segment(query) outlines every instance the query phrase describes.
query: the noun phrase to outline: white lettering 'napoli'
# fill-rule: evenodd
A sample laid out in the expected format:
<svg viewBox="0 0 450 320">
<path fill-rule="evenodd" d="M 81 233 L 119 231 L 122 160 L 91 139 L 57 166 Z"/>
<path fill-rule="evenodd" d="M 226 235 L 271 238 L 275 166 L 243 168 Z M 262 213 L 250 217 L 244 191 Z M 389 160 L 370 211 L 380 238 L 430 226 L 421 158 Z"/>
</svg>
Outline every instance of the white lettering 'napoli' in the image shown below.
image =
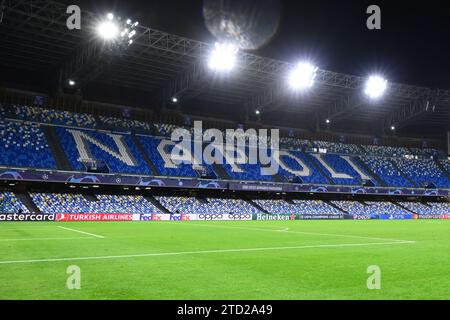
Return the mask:
<svg viewBox="0 0 450 320">
<path fill-rule="evenodd" d="M 87 134 L 86 132 L 78 131 L 79 130 L 68 129 L 67 131 L 72 134 L 76 144 L 76 147 L 80 156 L 80 159 L 85 160 L 95 160 L 91 153 L 87 142 L 98 147 L 103 151 L 109 154 L 129 166 L 137 166 L 136 160 L 134 158 L 129 152 L 122 135 L 114 134 L 104 134 L 113 139 L 114 142 L 117 147 L 118 152 L 114 151 L 108 146 Z"/>
<path fill-rule="evenodd" d="M 334 170 L 322 157 L 322 155 L 316 154 L 311 155 L 313 156 L 325 167 L 327 171 L 329 171 L 332 177 L 333 178 L 350 179 L 354 178 L 353 177 L 347 174 L 343 173 L 339 173 Z"/>
<path fill-rule="evenodd" d="M 303 160 L 292 154 L 288 152 L 284 151 L 280 151 L 280 166 L 285 170 L 292 174 L 296 176 L 306 177 L 311 175 L 311 171 L 309 167 L 305 164 Z M 296 170 L 292 168 L 289 167 L 281 158 L 281 157 L 288 157 L 292 159 L 300 165 L 302 169 L 300 170 Z"/>
</svg>

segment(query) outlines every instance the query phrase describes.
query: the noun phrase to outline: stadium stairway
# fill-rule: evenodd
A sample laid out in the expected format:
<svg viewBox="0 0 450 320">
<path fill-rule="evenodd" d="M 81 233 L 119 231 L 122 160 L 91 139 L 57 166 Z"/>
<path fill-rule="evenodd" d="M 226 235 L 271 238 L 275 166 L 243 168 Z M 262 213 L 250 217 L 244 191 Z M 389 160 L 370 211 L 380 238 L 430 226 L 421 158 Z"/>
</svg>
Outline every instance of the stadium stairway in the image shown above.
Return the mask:
<svg viewBox="0 0 450 320">
<path fill-rule="evenodd" d="M 414 214 L 417 214 L 417 212 L 415 212 L 409 209 L 405 206 L 404 206 L 397 202 L 391 202 L 393 203 L 397 206 L 405 210 Z M 425 205 L 427 204 L 422 203 Z"/>
<path fill-rule="evenodd" d="M 58 169 L 66 171 L 73 171 L 73 168 L 64 151 L 58 138 L 54 128 L 51 126 L 41 126 L 42 130 L 44 133 L 51 151 L 53 155 Z"/>
<path fill-rule="evenodd" d="M 267 214 L 269 214 L 269 212 L 262 208 L 262 207 L 252 200 L 244 200 L 248 203 L 259 210 L 261 212 Z"/>
<path fill-rule="evenodd" d="M 450 173 L 446 171 L 446 170 L 442 164 L 438 159 L 434 159 L 434 161 L 439 169 L 443 172 L 446 177 L 450 180 Z"/>
<path fill-rule="evenodd" d="M 327 174 L 325 172 L 320 165 L 316 162 L 317 160 L 312 156 L 308 153 L 304 153 L 305 156 L 314 167 L 314 169 L 318 171 L 322 176 L 326 178 L 326 179 L 330 185 L 335 185 L 335 184 L 332 178 Z"/>
<path fill-rule="evenodd" d="M 40 209 L 39 209 L 33 201 L 29 193 L 23 193 L 15 192 L 15 195 L 19 201 L 21 201 L 29 211 L 29 212 L 34 213 L 41 213 Z"/>
<path fill-rule="evenodd" d="M 160 175 L 156 167 L 148 156 L 148 155 L 141 143 L 134 133 L 132 133 L 131 136 L 133 142 L 136 146 L 139 152 L 142 156 L 145 162 L 149 168 L 152 174 L 152 175 L 156 176 Z"/>
<path fill-rule="evenodd" d="M 171 212 L 166 208 L 156 199 L 152 196 L 144 196 L 144 199 L 151 203 L 163 213 L 167 213 L 170 214 Z"/>
<path fill-rule="evenodd" d="M 379 186 L 383 187 L 387 187 L 386 183 L 382 180 L 380 176 L 379 176 L 367 166 L 367 164 L 358 157 L 353 157 L 353 159 L 357 165 L 361 167 L 365 172 L 367 174 L 371 177 L 375 179 Z"/>
<path fill-rule="evenodd" d="M 97 202 L 99 201 L 95 195 L 88 194 L 84 194 L 81 196 L 84 196 L 82 197 L 88 201 L 93 202 Z"/>
<path fill-rule="evenodd" d="M 348 214 L 348 212 L 341 208 L 336 205 L 330 201 L 328 201 L 322 200 L 326 203 L 332 207 L 333 207 L 339 211 L 345 214 Z"/>
<path fill-rule="evenodd" d="M 409 176 L 404 174 L 403 172 L 394 161 L 388 160 L 391 162 L 393 166 L 402 176 L 404 178 L 409 182 L 411 183 L 413 187 L 419 187 L 417 183 L 410 178 Z"/>
</svg>

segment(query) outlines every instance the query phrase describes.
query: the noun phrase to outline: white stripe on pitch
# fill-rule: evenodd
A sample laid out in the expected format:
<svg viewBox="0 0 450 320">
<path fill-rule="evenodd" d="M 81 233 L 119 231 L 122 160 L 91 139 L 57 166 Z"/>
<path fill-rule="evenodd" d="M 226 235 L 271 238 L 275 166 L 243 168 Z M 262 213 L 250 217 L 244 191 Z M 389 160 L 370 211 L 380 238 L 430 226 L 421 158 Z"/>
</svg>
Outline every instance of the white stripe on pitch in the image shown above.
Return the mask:
<svg viewBox="0 0 450 320">
<path fill-rule="evenodd" d="M 386 245 L 411 244 L 416 242 L 410 241 L 405 241 L 401 242 L 397 241 L 395 242 L 362 243 L 338 244 L 310 245 L 306 246 L 273 247 L 259 248 L 226 249 L 218 250 L 189 251 L 179 252 L 148 253 L 144 254 L 119 255 L 111 256 L 102 256 L 82 257 L 60 258 L 39 259 L 23 260 L 0 261 L 0 264 L 23 264 L 28 263 L 51 262 L 71 261 L 90 260 L 113 259 L 121 259 L 132 258 L 149 257 L 170 256 L 203 254 L 226 253 L 252 252 L 276 250 L 290 250 L 314 248 L 352 247 Z"/>
<path fill-rule="evenodd" d="M 66 240 L 85 239 L 94 239 L 94 237 L 60 237 L 56 238 L 14 238 L 4 239 L 0 239 L 0 242 L 17 241 L 34 241 L 61 240 Z"/>
<path fill-rule="evenodd" d="M 256 231 L 273 232 L 284 232 L 289 233 L 302 234 L 322 236 L 332 236 L 350 238 L 355 238 L 371 240 L 382 240 L 389 241 L 406 242 L 410 242 L 414 243 L 415 241 L 410 240 L 394 239 L 374 237 L 361 236 L 355 235 L 338 234 L 318 233 L 314 232 L 294 231 L 290 231 L 289 228 L 279 229 L 258 228 L 252 227 L 239 227 L 220 225 L 201 224 L 197 223 L 190 223 L 185 225 L 204 227 L 217 228 L 236 229 Z"/>
<path fill-rule="evenodd" d="M 102 236 L 98 235 L 82 231 L 70 228 L 59 226 L 57 227 L 62 229 L 71 231 L 83 234 L 88 235 L 99 238 L 105 238 Z"/>
</svg>

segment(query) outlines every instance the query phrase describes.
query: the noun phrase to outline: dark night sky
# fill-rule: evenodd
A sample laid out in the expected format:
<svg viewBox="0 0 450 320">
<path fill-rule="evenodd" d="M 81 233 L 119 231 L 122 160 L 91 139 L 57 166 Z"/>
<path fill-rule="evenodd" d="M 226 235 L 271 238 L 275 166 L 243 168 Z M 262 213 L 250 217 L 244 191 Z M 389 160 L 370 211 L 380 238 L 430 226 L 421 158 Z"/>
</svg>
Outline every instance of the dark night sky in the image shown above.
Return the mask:
<svg viewBox="0 0 450 320">
<path fill-rule="evenodd" d="M 446 9 L 446 1 L 429 0 L 417 4 L 412 1 L 396 0 L 385 1 L 347 0 L 331 0 L 297 1 L 283 0 L 282 5 L 282 13 L 277 33 L 267 45 L 254 53 L 267 57 L 294 62 L 304 57 L 311 58 L 320 68 L 363 76 L 374 71 L 381 72 L 391 81 L 450 89 L 450 58 L 450 21 Z M 202 0 L 144 0 L 110 1 L 98 0 L 96 1 L 71 1 L 94 11 L 111 10 L 124 13 L 136 18 L 147 26 L 206 42 L 214 42 L 214 39 L 205 26 L 202 10 Z M 372 4 L 380 5 L 382 12 L 382 30 L 370 31 L 366 28 L 366 8 Z"/>
</svg>

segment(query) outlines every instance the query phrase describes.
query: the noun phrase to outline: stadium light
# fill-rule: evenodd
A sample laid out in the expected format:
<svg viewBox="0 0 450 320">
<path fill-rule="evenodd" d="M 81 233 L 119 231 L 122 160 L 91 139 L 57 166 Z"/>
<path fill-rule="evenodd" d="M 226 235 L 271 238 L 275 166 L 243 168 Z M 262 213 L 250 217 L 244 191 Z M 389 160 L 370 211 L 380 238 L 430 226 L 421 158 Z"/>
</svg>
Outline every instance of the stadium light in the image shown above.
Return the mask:
<svg viewBox="0 0 450 320">
<path fill-rule="evenodd" d="M 238 49 L 233 45 L 229 43 L 221 44 L 216 42 L 214 50 L 210 53 L 209 62 L 208 64 L 211 69 L 219 71 L 223 71 L 227 72 L 232 70 L 235 66 L 236 62 L 236 58 Z"/>
<path fill-rule="evenodd" d="M 108 13 L 105 19 L 99 22 L 97 26 L 97 32 L 100 37 L 107 41 L 112 43 L 112 44 L 124 47 L 130 46 L 133 42 L 133 37 L 136 36 L 137 31 L 135 29 L 139 22 L 134 22 L 130 19 L 125 20 L 127 21 L 122 21 L 120 17 L 116 19 L 112 13 Z"/>
<path fill-rule="evenodd" d="M 113 40 L 118 37 L 119 32 L 119 28 L 117 24 L 112 21 L 103 21 L 98 25 L 97 30 L 99 36 L 108 41 Z"/>
<path fill-rule="evenodd" d="M 387 88 L 387 80 L 377 75 L 372 75 L 374 76 L 370 76 L 366 83 L 365 90 L 365 94 L 369 96 L 372 99 L 376 99 L 382 96 Z"/>
<path fill-rule="evenodd" d="M 301 90 L 309 88 L 313 86 L 316 75 L 318 69 L 319 68 L 307 62 L 299 62 L 296 66 L 291 72 L 289 76 L 289 83 L 290 87 L 296 90 Z"/>
</svg>

